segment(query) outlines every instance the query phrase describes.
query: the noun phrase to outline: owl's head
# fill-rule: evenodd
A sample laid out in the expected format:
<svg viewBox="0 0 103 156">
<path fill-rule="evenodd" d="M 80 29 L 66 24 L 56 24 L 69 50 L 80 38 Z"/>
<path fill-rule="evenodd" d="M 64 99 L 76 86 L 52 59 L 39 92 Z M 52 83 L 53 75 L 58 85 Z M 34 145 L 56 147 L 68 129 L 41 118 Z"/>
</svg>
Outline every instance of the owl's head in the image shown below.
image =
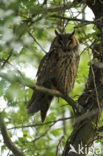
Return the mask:
<svg viewBox="0 0 103 156">
<path fill-rule="evenodd" d="M 61 48 L 64 52 L 68 52 L 72 50 L 76 50 L 74 49 L 79 47 L 79 42 L 75 36 L 75 31 L 71 32 L 73 33 L 61 34 L 59 33 L 55 30 L 56 37 L 53 44 L 54 44 L 54 47 Z"/>
</svg>

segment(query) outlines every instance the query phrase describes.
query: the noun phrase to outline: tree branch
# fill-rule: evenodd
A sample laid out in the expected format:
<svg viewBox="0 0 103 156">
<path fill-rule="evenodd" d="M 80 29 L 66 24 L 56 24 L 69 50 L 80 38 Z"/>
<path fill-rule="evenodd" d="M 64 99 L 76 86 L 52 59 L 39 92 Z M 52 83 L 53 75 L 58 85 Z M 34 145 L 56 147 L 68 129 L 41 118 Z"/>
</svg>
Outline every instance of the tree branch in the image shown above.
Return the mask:
<svg viewBox="0 0 103 156">
<path fill-rule="evenodd" d="M 24 156 L 24 155 L 15 145 L 12 141 L 8 133 L 5 123 L 3 118 L 3 114 L 1 112 L 0 115 L 0 128 L 2 136 L 3 136 L 4 142 L 8 148 L 12 151 L 15 156 Z"/>
<path fill-rule="evenodd" d="M 8 129 L 8 130 L 15 129 L 25 128 L 32 127 L 37 127 L 46 125 L 54 123 L 55 124 L 60 121 L 65 121 L 71 119 L 76 118 L 76 123 L 79 123 L 84 120 L 93 116 L 94 116 L 94 115 L 99 113 L 99 109 L 97 108 L 98 109 L 94 109 L 88 112 L 88 111 L 81 115 L 77 117 L 78 116 L 73 116 L 62 118 L 56 120 L 50 121 L 43 123 L 41 123 L 37 124 L 39 123 L 36 124 L 22 125 L 17 126 L 9 128 Z M 103 132 L 103 126 L 102 126 L 98 129 L 99 132 L 100 128 Z M 103 110 L 103 106 L 101 109 Z"/>
<path fill-rule="evenodd" d="M 8 130 L 14 129 L 25 128 L 32 127 L 36 127 L 46 125 L 53 123 L 58 123 L 56 122 L 67 120 L 72 119 L 76 116 L 69 116 L 71 117 L 61 118 L 56 120 L 50 121 L 43 123 L 37 124 L 23 125 L 9 128 Z"/>
<path fill-rule="evenodd" d="M 1 77 L 10 82 L 18 82 L 25 86 L 26 86 L 34 90 L 34 89 L 40 92 L 42 92 L 46 94 L 51 95 L 58 97 L 60 97 L 66 100 L 68 103 L 69 104 L 75 109 L 79 112 L 80 112 L 80 113 L 84 111 L 83 107 L 74 101 L 71 97 L 63 95 L 62 93 L 57 90 L 45 88 L 46 87 L 39 86 L 35 84 L 31 83 L 33 82 L 28 82 L 21 77 L 21 78 L 18 76 L 13 75 L 13 76 L 0 72 L 0 77 Z"/>
<path fill-rule="evenodd" d="M 37 44 L 41 49 L 44 53 L 47 53 L 44 49 L 34 37 L 30 32 L 27 33 L 31 36 L 35 43 L 37 43 Z"/>
<path fill-rule="evenodd" d="M 103 62 L 96 62 L 94 59 L 93 64 L 98 68 L 103 69 Z"/>
<path fill-rule="evenodd" d="M 64 19 L 68 21 L 72 21 L 83 22 L 90 24 L 94 24 L 94 21 L 83 20 L 81 19 L 74 18 L 70 18 L 62 16 L 56 15 L 52 15 L 51 17 L 57 18 Z"/>
<path fill-rule="evenodd" d="M 35 6 L 34 9 L 35 14 L 34 12 L 31 17 L 26 19 L 24 22 L 31 22 L 31 24 L 35 22 L 34 16 L 35 17 L 39 15 L 43 16 L 42 17 L 47 15 L 49 13 L 63 11 L 68 9 L 69 10 L 71 8 L 76 6 L 77 4 L 77 2 L 68 2 L 65 4 L 61 4 L 50 7 L 46 7 L 45 5 L 44 7 L 42 6 L 43 7 L 39 6 L 40 7 L 36 13 L 35 11 Z"/>
<path fill-rule="evenodd" d="M 3 68 L 7 62 L 8 62 L 12 55 L 12 50 L 11 50 L 7 58 L 7 60 L 6 58 L 0 68 Z"/>
<path fill-rule="evenodd" d="M 51 12 L 57 12 L 61 10 L 62 11 L 67 9 L 71 9 L 70 8 L 75 6 L 77 3 L 75 2 L 68 2 L 65 4 L 55 5 L 55 6 L 44 8 L 46 7 L 41 8 L 37 13 L 32 16 L 34 17 L 35 15 L 42 14 L 40 13 L 45 14 Z"/>
</svg>

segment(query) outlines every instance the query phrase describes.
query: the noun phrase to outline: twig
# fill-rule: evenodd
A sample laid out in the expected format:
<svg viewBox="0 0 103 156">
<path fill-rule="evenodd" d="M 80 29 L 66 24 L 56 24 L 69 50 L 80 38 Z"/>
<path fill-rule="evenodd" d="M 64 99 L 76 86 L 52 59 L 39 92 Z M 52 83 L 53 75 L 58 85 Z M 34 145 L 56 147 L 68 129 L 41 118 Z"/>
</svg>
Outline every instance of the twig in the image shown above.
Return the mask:
<svg viewBox="0 0 103 156">
<path fill-rule="evenodd" d="M 38 43 L 37 44 L 41 49 L 44 53 L 47 53 L 44 49 L 34 37 L 29 31 L 28 33 L 32 38 L 34 41 L 34 42 Z"/>
<path fill-rule="evenodd" d="M 88 23 L 84 23 L 74 27 L 74 29 L 79 29 L 77 28 L 83 27 L 87 25 L 91 24 L 93 23 L 86 22 Z"/>
<path fill-rule="evenodd" d="M 41 135 L 37 137 L 32 141 L 35 142 L 45 136 L 51 128 L 55 123 L 54 123 L 52 124 L 51 124 L 47 130 Z"/>
<path fill-rule="evenodd" d="M 75 18 L 70 18 L 56 15 L 52 15 L 51 17 L 64 19 L 65 20 L 67 20 L 67 22 L 71 21 L 82 22 L 84 24 L 79 25 L 74 27 L 74 29 L 76 29 L 80 27 L 82 27 L 86 25 L 93 24 L 95 24 L 95 22 L 93 21 L 84 20 Z"/>
<path fill-rule="evenodd" d="M 40 10 L 36 12 L 38 13 L 33 14 L 32 17 L 34 17 L 40 14 L 45 14 L 45 15 L 50 12 L 57 12 L 61 10 L 62 11 L 68 9 L 70 9 L 73 5 L 73 7 L 78 3 L 74 2 L 68 2 L 64 5 L 65 4 L 55 5 L 51 7 L 46 7 L 48 8 L 44 7 L 40 9 L 38 9 Z"/>
<path fill-rule="evenodd" d="M 52 123 L 56 123 L 60 121 L 71 119 L 75 117 L 76 116 L 70 116 L 72 117 L 60 118 L 60 119 L 47 122 L 38 124 L 34 124 L 26 125 L 18 126 L 9 128 L 8 130 L 15 129 L 22 128 L 35 127 L 47 125 Z"/>
<path fill-rule="evenodd" d="M 24 156 L 24 155 L 15 145 L 11 140 L 11 138 L 8 133 L 5 123 L 3 118 L 3 114 L 1 112 L 0 114 L 0 128 L 2 136 L 3 136 L 4 142 L 8 148 L 12 151 L 15 156 Z"/>
<path fill-rule="evenodd" d="M 64 138 L 64 136 L 62 136 L 59 140 L 59 142 L 57 146 L 56 152 L 56 156 L 58 156 L 58 153 L 59 147 L 61 143 Z"/>
<path fill-rule="evenodd" d="M 93 78 L 94 86 L 96 94 L 97 103 L 98 105 L 99 111 L 101 114 L 101 105 L 100 105 L 98 93 L 96 84 L 95 80 L 95 76 L 94 71 L 92 65 L 91 67 Z"/>
<path fill-rule="evenodd" d="M 51 121 L 44 123 L 37 124 L 23 125 L 9 128 L 8 130 L 15 129 L 23 128 L 34 127 L 42 126 L 47 125 L 53 123 L 54 124 L 60 121 L 71 119 L 75 118 L 76 117 L 76 123 L 78 123 L 86 119 L 89 119 L 90 118 L 99 112 L 99 109 L 97 108 L 95 109 L 94 109 L 88 112 L 86 112 L 78 117 L 75 116 L 68 117 L 64 118 L 59 118 L 61 119 Z M 100 108 L 103 109 L 103 107 Z"/>
<path fill-rule="evenodd" d="M 89 143 L 90 145 L 95 141 L 101 139 L 103 139 L 103 136 L 97 136 L 97 137 L 92 139 Z"/>
<path fill-rule="evenodd" d="M 32 15 L 32 16 L 24 21 L 25 22 L 30 22 L 31 24 L 29 25 L 31 25 L 35 22 L 34 17 L 38 17 L 36 16 L 41 15 L 42 19 L 44 17 L 42 16 L 47 16 L 48 14 L 52 12 L 56 12 L 63 11 L 69 9 L 73 7 L 76 7 L 74 6 L 78 4 L 75 2 L 67 2 L 65 5 L 63 4 L 56 5 L 51 7 L 45 7 L 45 4 L 43 7 L 39 6 L 37 6 L 41 8 L 39 9 L 38 10 L 38 11 L 33 14 Z M 35 6 L 34 9 L 35 11 Z"/>
<path fill-rule="evenodd" d="M 51 17 L 59 18 L 64 19 L 68 21 L 74 21 L 81 22 L 85 22 L 91 24 L 93 24 L 95 22 L 93 21 L 84 20 L 75 18 L 70 18 L 62 16 L 56 15 L 52 15 Z"/>
<path fill-rule="evenodd" d="M 56 15 L 52 15 L 51 17 L 64 19 L 68 21 L 73 21 L 82 22 L 84 23 L 78 26 L 75 26 L 75 28 L 82 27 L 89 24 L 95 24 L 99 23 L 103 25 L 101 22 L 103 20 L 103 16 L 93 21 L 85 20 L 74 18 L 70 18 L 62 16 Z"/>
<path fill-rule="evenodd" d="M 11 50 L 8 57 L 6 58 L 8 59 L 5 59 L 3 64 L 2 64 L 0 68 L 3 68 L 5 65 L 9 60 L 12 55 L 12 50 Z"/>
</svg>

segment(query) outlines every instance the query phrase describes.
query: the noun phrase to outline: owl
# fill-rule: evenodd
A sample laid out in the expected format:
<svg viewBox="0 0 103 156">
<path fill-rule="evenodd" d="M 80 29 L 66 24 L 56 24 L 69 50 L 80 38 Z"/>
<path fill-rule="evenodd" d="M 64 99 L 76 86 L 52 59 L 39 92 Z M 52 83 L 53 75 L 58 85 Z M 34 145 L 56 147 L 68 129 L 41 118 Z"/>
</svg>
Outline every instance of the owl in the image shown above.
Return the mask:
<svg viewBox="0 0 103 156">
<path fill-rule="evenodd" d="M 74 86 L 75 79 L 77 74 L 78 66 L 80 58 L 79 53 L 79 42 L 75 36 L 75 31 L 71 32 L 73 33 L 62 34 L 58 32 L 55 29 L 55 34 L 56 36 L 52 42 L 49 52 L 44 56 L 40 63 L 37 74 L 37 83 L 36 83 L 38 86 L 42 86 L 51 89 L 55 89 L 61 92 L 63 95 L 68 96 L 69 94 L 72 90 Z M 51 103 L 53 97 L 52 95 L 48 95 L 44 93 L 35 90 L 34 89 L 33 94 L 28 104 L 27 109 L 29 114 L 33 114 L 39 111 L 40 111 L 41 115 L 41 119 L 43 123 L 44 122 L 46 115 Z"/>
</svg>

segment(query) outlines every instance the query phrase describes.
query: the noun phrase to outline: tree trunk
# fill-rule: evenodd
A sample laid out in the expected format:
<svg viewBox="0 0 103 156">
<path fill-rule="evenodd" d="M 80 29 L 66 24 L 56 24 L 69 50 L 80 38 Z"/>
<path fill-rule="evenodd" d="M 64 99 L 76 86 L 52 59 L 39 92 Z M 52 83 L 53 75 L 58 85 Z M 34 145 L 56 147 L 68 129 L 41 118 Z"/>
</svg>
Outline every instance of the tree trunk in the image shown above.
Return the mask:
<svg viewBox="0 0 103 156">
<path fill-rule="evenodd" d="M 102 109 L 103 98 L 102 93 L 103 95 L 103 68 L 101 68 L 97 67 L 95 63 L 94 63 L 90 65 L 90 67 L 88 81 L 86 84 L 85 90 L 84 90 L 83 94 L 79 97 L 78 102 L 80 104 L 84 107 L 85 113 L 81 115 L 79 114 L 76 119 L 77 119 L 75 123 L 74 129 L 71 135 L 67 140 L 64 151 L 62 155 L 63 156 L 86 156 L 88 152 L 89 148 L 92 144 L 94 139 L 97 135 L 98 125 L 99 122 Z M 86 3 L 92 10 L 95 16 L 96 21 L 99 18 L 98 22 L 96 22 L 96 25 L 100 32 L 100 44 L 95 44 L 93 48 L 92 47 L 93 60 L 97 59 L 99 63 L 100 62 L 103 62 L 103 43 L 102 45 L 103 39 L 103 21 L 101 17 L 103 16 L 103 2 L 98 0 L 93 1 L 89 0 Z M 77 152 L 77 153 L 71 151 L 71 149 L 73 146 Z M 81 0 L 77 0 L 80 2 L 81 2 Z M 80 148 L 81 150 L 81 151 L 79 150 Z"/>
</svg>

